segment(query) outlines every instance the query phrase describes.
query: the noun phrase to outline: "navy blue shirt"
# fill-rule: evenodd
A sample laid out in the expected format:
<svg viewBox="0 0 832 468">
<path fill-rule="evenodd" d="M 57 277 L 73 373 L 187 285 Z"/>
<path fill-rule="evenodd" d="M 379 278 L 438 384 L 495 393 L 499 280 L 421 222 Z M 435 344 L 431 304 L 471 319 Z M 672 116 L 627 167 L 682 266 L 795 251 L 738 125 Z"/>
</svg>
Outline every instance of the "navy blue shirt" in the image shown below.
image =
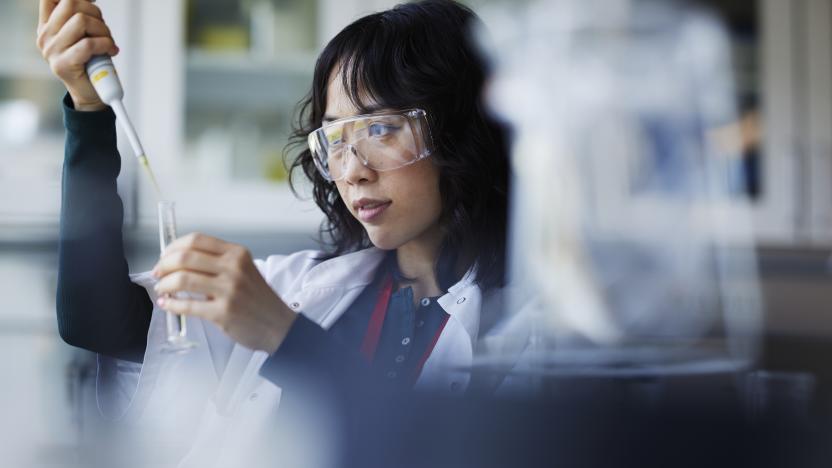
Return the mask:
<svg viewBox="0 0 832 468">
<path fill-rule="evenodd" d="M 330 334 L 351 349 L 358 350 L 366 334 L 373 310 L 379 297 L 384 281 L 388 274 L 392 275 L 394 283 L 394 291 L 389 301 L 381 332 L 379 343 L 371 366 L 382 374 L 386 379 L 399 382 L 403 385 L 412 384 L 428 349 L 433 343 L 437 334 L 444 325 L 448 315 L 437 302 L 438 297 L 423 297 L 414 305 L 413 290 L 408 286 L 396 288 L 406 280 L 397 269 L 396 255 L 392 251 L 382 263 L 375 276 L 373 283 L 366 288 L 348 310 L 331 328 Z"/>
</svg>

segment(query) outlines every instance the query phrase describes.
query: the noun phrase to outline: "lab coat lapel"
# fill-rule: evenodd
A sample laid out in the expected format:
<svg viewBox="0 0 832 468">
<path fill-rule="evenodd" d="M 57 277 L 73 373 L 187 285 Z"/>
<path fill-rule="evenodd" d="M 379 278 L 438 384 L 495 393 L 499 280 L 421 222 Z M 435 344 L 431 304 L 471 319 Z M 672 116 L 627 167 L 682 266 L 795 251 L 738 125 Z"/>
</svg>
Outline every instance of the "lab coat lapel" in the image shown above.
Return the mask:
<svg viewBox="0 0 832 468">
<path fill-rule="evenodd" d="M 459 394 L 466 390 L 481 392 L 488 394 L 495 392 L 503 383 L 508 372 L 522 357 L 527 348 L 530 333 L 528 313 L 518 313 L 509 320 L 504 316 L 505 311 L 507 288 L 490 291 L 486 297 L 475 283 L 474 273 L 471 272 L 437 301 L 450 316 L 448 323 L 443 331 L 416 384 L 416 389 L 431 389 Z M 503 358 L 504 372 L 472 373 L 475 351 L 499 355 Z"/>
<path fill-rule="evenodd" d="M 327 329 L 333 325 L 356 299 L 362 290 L 372 282 L 377 268 L 386 255 L 387 251 L 375 248 L 369 248 L 327 260 L 312 268 L 307 274 L 301 290 L 296 297 L 289 301 L 291 306 L 301 312 L 308 318 Z"/>
<path fill-rule="evenodd" d="M 333 258 L 317 265 L 308 271 L 303 279 L 301 291 L 292 296 L 284 297 L 285 302 L 293 309 L 304 314 L 307 318 L 328 329 L 344 312 L 357 297 L 366 285 L 372 282 L 374 272 L 380 262 L 384 257 L 384 250 L 371 248 Z M 233 349 L 215 397 L 218 410 L 225 412 L 233 400 L 233 395 L 237 392 L 238 384 L 252 359 L 255 352 L 238 344 Z"/>
<path fill-rule="evenodd" d="M 476 355 L 481 358 L 480 366 L 474 365 L 468 391 L 487 395 L 496 394 L 507 394 L 526 391 L 532 387 L 526 385 L 527 379 L 512 372 L 524 359 L 528 360 L 532 333 L 533 315 L 536 309 L 534 299 L 521 294 L 520 290 L 508 286 L 495 291 L 485 299 L 481 313 L 480 334 L 477 338 L 475 348 Z M 510 302 L 513 308 L 507 308 Z"/>
<path fill-rule="evenodd" d="M 428 389 L 444 391 L 461 392 L 467 387 L 470 377 L 468 370 L 473 360 L 473 345 L 478 333 L 482 300 L 482 293 L 474 281 L 474 271 L 469 271 L 461 281 L 450 288 L 448 293 L 439 298 L 438 302 L 450 316 L 448 321 L 439 338 L 433 351 L 427 360 L 415 387 L 417 389 Z"/>
</svg>

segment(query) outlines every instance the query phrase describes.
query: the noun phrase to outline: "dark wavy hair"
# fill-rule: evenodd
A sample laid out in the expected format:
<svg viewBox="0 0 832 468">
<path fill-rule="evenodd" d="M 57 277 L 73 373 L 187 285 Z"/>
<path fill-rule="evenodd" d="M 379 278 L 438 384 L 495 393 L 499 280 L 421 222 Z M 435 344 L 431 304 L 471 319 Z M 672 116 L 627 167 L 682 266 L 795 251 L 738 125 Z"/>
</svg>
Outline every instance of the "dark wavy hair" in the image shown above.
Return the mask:
<svg viewBox="0 0 832 468">
<path fill-rule="evenodd" d="M 479 21 L 471 9 L 449 0 L 426 0 L 405 4 L 360 18 L 341 31 L 326 46 L 316 61 L 312 89 L 299 105 L 298 119 L 290 142 L 290 148 L 305 148 L 291 161 L 290 184 L 297 195 L 294 178 L 301 172 L 313 184 L 313 199 L 327 217 L 321 227 L 321 241 L 328 245 L 333 256 L 371 246 L 365 230 L 341 200 L 336 185 L 325 180 L 316 168 L 306 142 L 307 135 L 321 126 L 326 106 L 328 81 L 333 70 L 341 67 L 343 87 L 353 103 L 362 113 L 368 111 L 367 97 L 386 108 L 394 109 L 421 108 L 427 112 L 436 150 L 430 158 L 440 171 L 441 223 L 445 234 L 437 265 L 438 283 L 445 290 L 458 279 L 458 274 L 476 266 L 476 282 L 485 290 L 504 284 L 508 185 L 508 152 L 505 128 L 488 114 L 481 100 L 487 66 L 470 34 Z"/>
</svg>

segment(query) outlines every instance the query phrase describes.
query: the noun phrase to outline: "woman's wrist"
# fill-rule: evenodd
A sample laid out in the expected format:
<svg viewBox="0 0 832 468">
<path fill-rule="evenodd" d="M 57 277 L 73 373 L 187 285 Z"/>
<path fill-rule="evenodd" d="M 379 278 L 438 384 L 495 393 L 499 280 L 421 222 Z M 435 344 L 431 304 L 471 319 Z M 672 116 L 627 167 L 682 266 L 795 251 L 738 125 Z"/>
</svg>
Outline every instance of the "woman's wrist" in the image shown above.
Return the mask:
<svg viewBox="0 0 832 468">
<path fill-rule="evenodd" d="M 270 355 L 275 353 L 280 347 L 285 340 L 297 317 L 297 313 L 284 306 L 278 311 L 278 325 L 275 329 L 274 333 L 271 334 L 269 342 L 266 347 L 266 350 Z"/>
<path fill-rule="evenodd" d="M 108 106 L 99 99 L 86 100 L 79 97 L 70 91 L 69 90 L 69 95 L 73 105 L 74 109 L 81 112 L 94 112 L 103 110 Z"/>
<path fill-rule="evenodd" d="M 75 104 L 75 110 L 82 112 L 94 112 L 103 110 L 106 108 L 106 104 L 100 103 L 98 104 L 87 104 L 89 105 L 81 104 Z"/>
</svg>

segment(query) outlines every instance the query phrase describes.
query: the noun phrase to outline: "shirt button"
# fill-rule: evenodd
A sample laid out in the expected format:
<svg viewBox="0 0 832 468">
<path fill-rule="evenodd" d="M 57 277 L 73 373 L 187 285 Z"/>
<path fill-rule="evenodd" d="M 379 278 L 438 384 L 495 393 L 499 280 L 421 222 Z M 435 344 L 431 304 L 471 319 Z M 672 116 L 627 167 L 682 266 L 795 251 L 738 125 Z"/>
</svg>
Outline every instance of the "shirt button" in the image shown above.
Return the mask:
<svg viewBox="0 0 832 468">
<path fill-rule="evenodd" d="M 464 297 L 459 298 L 456 302 L 458 304 L 463 304 L 461 303 L 465 302 L 466 298 Z"/>
<path fill-rule="evenodd" d="M 249 396 L 249 400 L 252 401 L 256 401 L 258 399 L 258 395 L 257 393 L 253 393 Z"/>
<path fill-rule="evenodd" d="M 452 382 L 450 386 L 451 391 L 454 392 L 458 391 L 460 387 L 460 384 L 457 382 Z"/>
<path fill-rule="evenodd" d="M 401 343 L 403 346 L 407 346 L 410 342 L 411 341 L 409 337 L 405 337 L 401 342 Z"/>
<path fill-rule="evenodd" d="M 430 299 L 426 297 L 427 298 L 422 298 L 420 302 L 423 307 L 429 306 L 430 304 Z"/>
<path fill-rule="evenodd" d="M 425 322 L 424 320 L 419 320 L 416 325 L 417 328 L 420 328 L 424 326 Z"/>
<path fill-rule="evenodd" d="M 386 377 L 391 380 L 396 378 L 397 374 L 395 371 L 389 371 L 388 373 L 387 371 Z"/>
<path fill-rule="evenodd" d="M 290 304 L 290 307 L 293 309 L 297 309 L 301 306 L 300 305 L 298 302 L 294 302 Z"/>
<path fill-rule="evenodd" d="M 403 355 L 399 355 L 395 357 L 395 362 L 400 364 L 405 361 L 405 356 Z"/>
</svg>

